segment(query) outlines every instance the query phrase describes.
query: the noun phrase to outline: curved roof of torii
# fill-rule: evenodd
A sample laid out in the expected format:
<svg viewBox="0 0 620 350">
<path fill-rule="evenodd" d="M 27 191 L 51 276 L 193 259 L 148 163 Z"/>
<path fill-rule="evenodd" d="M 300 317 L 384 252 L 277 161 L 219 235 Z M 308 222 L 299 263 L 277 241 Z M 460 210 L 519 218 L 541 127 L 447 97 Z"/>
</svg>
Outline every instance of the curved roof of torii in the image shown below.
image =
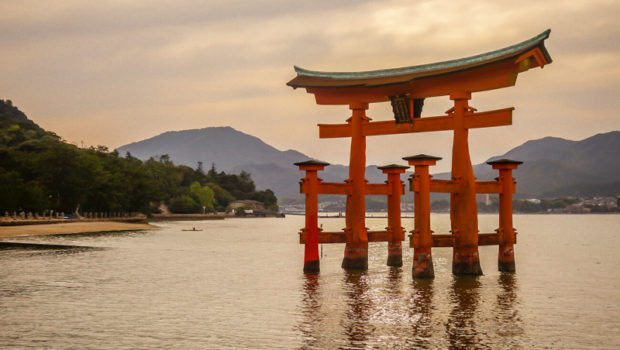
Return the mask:
<svg viewBox="0 0 620 350">
<path fill-rule="evenodd" d="M 546 62 L 535 61 L 529 68 L 540 66 L 553 62 L 544 45 L 544 40 L 549 37 L 550 28 L 536 36 L 517 44 L 497 50 L 465 58 L 414 66 L 379 70 L 356 72 L 325 72 L 308 70 L 295 66 L 297 76 L 286 84 L 294 88 L 300 87 L 312 89 L 335 88 L 368 88 L 407 83 L 423 78 L 431 78 L 437 76 L 443 76 L 486 66 L 495 63 L 516 58 L 527 52 L 538 48 Z"/>
</svg>

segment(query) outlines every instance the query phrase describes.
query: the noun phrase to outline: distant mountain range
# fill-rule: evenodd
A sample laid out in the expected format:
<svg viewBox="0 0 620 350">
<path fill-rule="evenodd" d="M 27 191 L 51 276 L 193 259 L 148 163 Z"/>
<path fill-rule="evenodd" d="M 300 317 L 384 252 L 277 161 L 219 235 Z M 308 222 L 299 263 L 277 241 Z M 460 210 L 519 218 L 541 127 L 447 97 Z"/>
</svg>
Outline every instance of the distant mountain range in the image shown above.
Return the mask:
<svg viewBox="0 0 620 350">
<path fill-rule="evenodd" d="M 176 163 L 195 167 L 200 161 L 207 170 L 213 163 L 218 170 L 237 173 L 243 170 L 250 173 L 259 189 L 272 189 L 280 199 L 300 196 L 298 183 L 302 174 L 292 163 L 310 159 L 307 155 L 294 150 L 281 151 L 267 144 L 258 138 L 238 131 L 230 127 L 213 127 L 209 128 L 167 132 L 152 138 L 122 146 L 116 150 L 121 154 L 128 152 L 133 156 L 144 160 L 166 154 Z M 509 158 L 526 162 L 514 173 L 518 183 L 517 196 L 523 198 L 536 197 L 614 195 L 620 195 L 620 130 L 596 135 L 581 141 L 574 141 L 553 137 L 529 141 L 502 155 L 489 159 Z M 342 181 L 348 177 L 348 168 L 342 165 L 330 165 L 321 176 L 326 181 Z M 490 180 L 498 175 L 488 164 L 474 165 L 475 175 L 481 180 Z M 374 166 L 369 166 L 366 171 L 369 182 L 385 182 L 385 176 Z M 435 178 L 449 178 L 449 173 L 436 174 Z"/>
<path fill-rule="evenodd" d="M 546 137 L 541 139 L 528 141 L 501 156 L 491 158 L 490 160 L 505 158 L 520 160 L 525 162 L 513 173 L 518 183 L 517 191 L 518 197 L 524 198 L 535 197 L 586 196 L 611 196 L 620 195 L 620 130 L 606 133 L 598 134 L 580 141 L 575 141 L 554 137 Z M 487 164 L 476 166 L 475 170 L 476 176 L 482 179 L 492 179 L 498 175 Z"/>
<path fill-rule="evenodd" d="M 293 163 L 311 159 L 306 155 L 294 150 L 281 151 L 267 144 L 258 138 L 241 132 L 229 127 L 211 127 L 209 128 L 167 132 L 151 138 L 119 147 L 117 151 L 123 156 L 127 151 L 133 156 L 143 160 L 167 154 L 174 163 L 196 167 L 198 162 L 202 162 L 204 167 L 207 171 L 213 163 L 218 171 L 237 173 L 244 171 L 250 173 L 258 189 L 272 189 L 279 198 L 294 197 L 299 197 L 299 180 L 303 175 Z M 348 177 L 348 167 L 341 165 L 330 165 L 320 176 L 326 181 L 342 181 Z M 375 166 L 368 166 L 367 171 L 367 179 L 371 182 L 385 182 L 385 175 Z"/>
</svg>

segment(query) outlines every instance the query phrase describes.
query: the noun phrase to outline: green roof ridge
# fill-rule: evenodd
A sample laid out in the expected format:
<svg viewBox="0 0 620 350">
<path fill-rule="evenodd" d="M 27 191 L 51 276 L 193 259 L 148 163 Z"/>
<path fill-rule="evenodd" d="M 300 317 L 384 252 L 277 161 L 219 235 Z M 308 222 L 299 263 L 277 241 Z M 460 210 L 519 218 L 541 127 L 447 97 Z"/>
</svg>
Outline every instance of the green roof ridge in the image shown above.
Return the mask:
<svg viewBox="0 0 620 350">
<path fill-rule="evenodd" d="M 337 79 L 360 79 L 377 78 L 402 75 L 425 72 L 444 69 L 450 69 L 485 61 L 518 52 L 530 47 L 536 46 L 549 37 L 551 29 L 547 30 L 531 38 L 520 43 L 497 50 L 481 54 L 459 59 L 420 65 L 397 68 L 356 72 L 326 72 L 309 70 L 294 66 L 296 73 L 300 76 Z"/>
</svg>

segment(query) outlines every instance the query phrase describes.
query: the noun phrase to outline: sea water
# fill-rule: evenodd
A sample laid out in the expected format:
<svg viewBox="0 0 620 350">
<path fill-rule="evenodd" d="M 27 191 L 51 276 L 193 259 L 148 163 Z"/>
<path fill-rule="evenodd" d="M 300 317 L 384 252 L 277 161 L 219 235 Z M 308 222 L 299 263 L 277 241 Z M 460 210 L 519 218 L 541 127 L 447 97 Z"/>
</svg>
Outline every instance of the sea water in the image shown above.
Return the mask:
<svg viewBox="0 0 620 350">
<path fill-rule="evenodd" d="M 80 246 L 86 248 L 0 250 L 0 348 L 101 349 L 296 349 L 356 349 L 379 348 L 466 349 L 620 349 L 620 215 L 514 215 L 519 240 L 515 249 L 517 273 L 503 274 L 497 271 L 497 246 L 480 247 L 483 277 L 454 277 L 451 273 L 451 248 L 434 248 L 433 255 L 436 277 L 432 280 L 414 280 L 411 275 L 412 250 L 404 243 L 402 268 L 388 268 L 386 243 L 370 243 L 368 272 L 349 273 L 340 268 L 344 245 L 338 244 L 323 245 L 320 275 L 303 275 L 303 246 L 299 245 L 297 232 L 303 225 L 303 217 L 230 219 L 222 221 L 161 222 L 158 229 L 133 232 L 2 238 L 6 241 Z M 449 231 L 449 215 L 432 214 L 432 228 L 437 234 Z M 497 226 L 497 215 L 479 215 L 480 232 L 492 232 Z M 342 218 L 319 220 L 325 230 L 341 230 L 345 223 Z M 385 218 L 367 218 L 366 227 L 379 231 L 387 226 Z M 414 220 L 406 218 L 402 223 L 411 231 Z M 186 232 L 181 229 L 193 227 L 204 231 Z"/>
</svg>

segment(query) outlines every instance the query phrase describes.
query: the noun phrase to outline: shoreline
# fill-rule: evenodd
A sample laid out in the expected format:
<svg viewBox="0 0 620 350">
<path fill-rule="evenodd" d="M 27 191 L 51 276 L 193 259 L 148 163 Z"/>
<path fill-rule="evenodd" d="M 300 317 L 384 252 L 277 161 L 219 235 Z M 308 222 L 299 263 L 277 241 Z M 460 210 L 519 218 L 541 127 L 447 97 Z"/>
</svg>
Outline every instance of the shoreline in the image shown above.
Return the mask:
<svg viewBox="0 0 620 350">
<path fill-rule="evenodd" d="M 146 223 L 136 223 L 109 221 L 87 221 L 83 222 L 57 223 L 49 224 L 27 225 L 22 225 L 0 226 L 0 238 L 11 237 L 16 237 L 63 234 L 77 234 L 99 232 L 114 232 L 152 229 L 159 228 L 157 226 Z"/>
<path fill-rule="evenodd" d="M 39 225 L 51 224 L 72 223 L 104 222 L 115 222 L 138 223 L 146 223 L 148 219 L 144 216 L 135 216 L 131 217 L 105 218 L 100 218 L 94 219 L 90 218 L 72 219 L 43 218 L 33 219 L 0 219 L 0 226 L 16 226 Z"/>
<path fill-rule="evenodd" d="M 154 214 L 147 220 L 152 221 L 171 221 L 188 220 L 192 221 L 211 220 L 220 220 L 238 218 L 251 218 L 272 217 L 281 218 L 285 217 L 284 213 L 249 213 L 244 215 L 239 216 L 232 214 L 217 215 L 211 214 Z"/>
</svg>

